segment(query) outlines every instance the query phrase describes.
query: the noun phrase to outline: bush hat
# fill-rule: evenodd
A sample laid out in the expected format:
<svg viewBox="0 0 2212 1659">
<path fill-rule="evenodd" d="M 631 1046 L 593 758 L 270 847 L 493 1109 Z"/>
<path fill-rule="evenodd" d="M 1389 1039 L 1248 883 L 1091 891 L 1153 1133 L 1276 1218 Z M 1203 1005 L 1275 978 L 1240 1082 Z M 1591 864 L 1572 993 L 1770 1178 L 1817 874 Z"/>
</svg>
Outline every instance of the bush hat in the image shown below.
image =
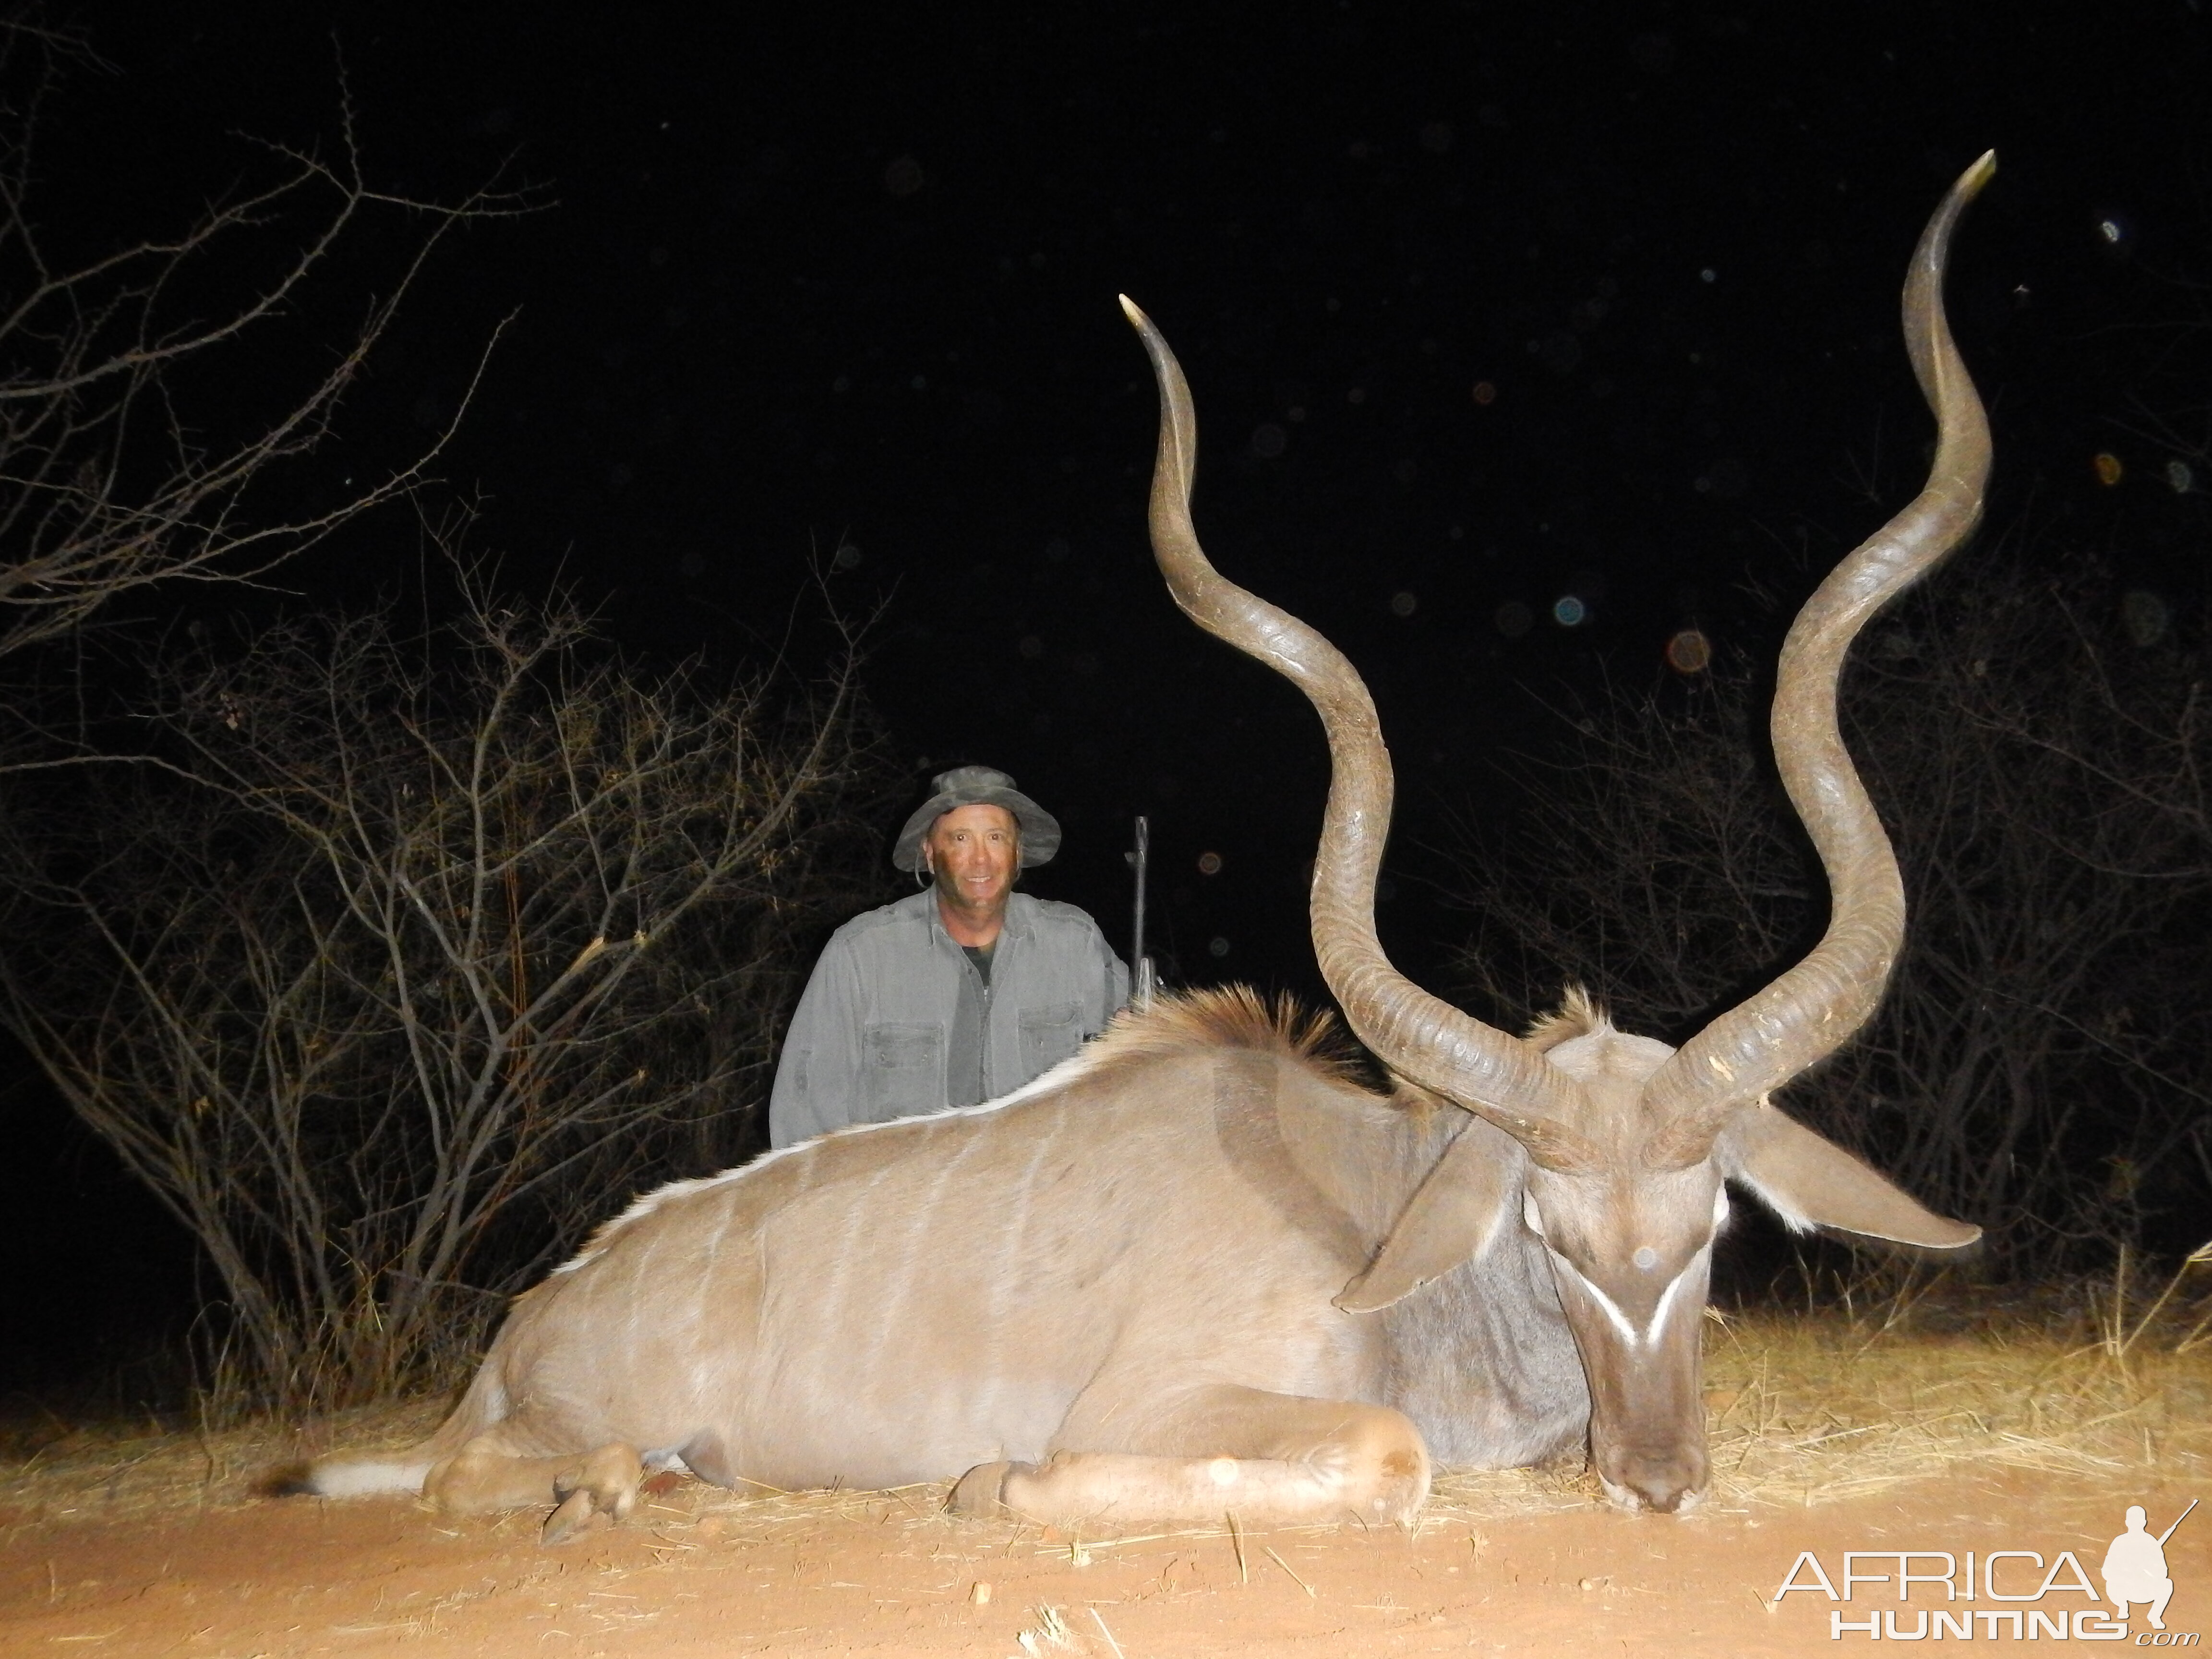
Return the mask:
<svg viewBox="0 0 2212 1659">
<path fill-rule="evenodd" d="M 969 765 L 939 773 L 933 781 L 934 793 L 908 818 L 894 847 L 893 863 L 901 870 L 918 873 L 922 868 L 921 845 L 936 820 L 947 812 L 965 805 L 988 805 L 1001 807 L 1013 815 L 1019 830 L 1020 866 L 1028 867 L 1048 862 L 1056 854 L 1062 833 L 1057 820 L 1016 787 L 1012 777 L 987 766 Z"/>
</svg>

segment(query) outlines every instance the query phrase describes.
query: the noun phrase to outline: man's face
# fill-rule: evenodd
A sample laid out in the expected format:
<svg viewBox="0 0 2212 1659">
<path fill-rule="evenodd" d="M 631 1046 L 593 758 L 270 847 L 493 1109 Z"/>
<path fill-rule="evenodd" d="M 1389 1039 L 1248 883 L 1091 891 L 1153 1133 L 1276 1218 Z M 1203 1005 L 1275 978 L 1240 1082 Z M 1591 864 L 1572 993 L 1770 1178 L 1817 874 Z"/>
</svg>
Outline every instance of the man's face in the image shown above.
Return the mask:
<svg viewBox="0 0 2212 1659">
<path fill-rule="evenodd" d="M 954 809 L 937 818 L 924 842 L 924 859 L 942 897 L 965 911 L 989 913 L 1004 908 L 1018 864 L 1018 828 L 1011 811 L 993 805 L 971 805 Z"/>
</svg>

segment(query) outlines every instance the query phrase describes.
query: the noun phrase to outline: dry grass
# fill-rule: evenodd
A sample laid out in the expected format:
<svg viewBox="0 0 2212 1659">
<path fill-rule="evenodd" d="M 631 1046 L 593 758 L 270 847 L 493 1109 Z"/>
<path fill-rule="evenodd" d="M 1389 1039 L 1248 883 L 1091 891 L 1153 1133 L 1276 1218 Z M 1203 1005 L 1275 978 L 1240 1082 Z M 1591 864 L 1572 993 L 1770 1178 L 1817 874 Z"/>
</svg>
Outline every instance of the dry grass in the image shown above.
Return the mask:
<svg viewBox="0 0 2212 1659">
<path fill-rule="evenodd" d="M 194 1430 L 159 1423 L 69 1425 L 50 1418 L 0 1441 L 0 1525 L 70 1521 L 113 1522 L 168 1513 L 221 1510 L 254 1502 L 253 1481 L 278 1463 L 336 1447 L 401 1445 L 425 1437 L 451 1407 L 449 1399 L 427 1399 L 331 1414 L 304 1431 L 267 1419 L 234 1427 Z"/>
<path fill-rule="evenodd" d="M 1724 1320 L 1708 1347 L 1706 1394 L 1719 1508 L 1828 1503 L 1941 1474 L 1960 1463 L 2089 1475 L 2154 1466 L 2168 1477 L 2203 1472 L 2212 1462 L 2212 1353 L 2136 1350 L 2122 1366 L 2105 1346 L 2000 1328 L 1948 1337 L 1854 1329 L 1838 1322 L 1764 1316 Z"/>
<path fill-rule="evenodd" d="M 1716 1479 L 1708 1513 L 1827 1503 L 1941 1475 L 1959 1464 L 2102 1475 L 2154 1464 L 2168 1478 L 2212 1472 L 2212 1348 L 2179 1353 L 2137 1346 L 2122 1367 L 2106 1348 L 2024 1328 L 1933 1336 L 1799 1315 L 1715 1317 L 1707 1346 L 1707 1400 Z M 283 1460 L 331 1447 L 403 1444 L 428 1432 L 447 1403 L 431 1400 L 325 1418 L 304 1434 L 269 1424 L 209 1432 L 52 1425 L 37 1448 L 0 1458 L 0 1525 L 108 1522 L 228 1509 L 250 1501 L 252 1478 Z M 642 1517 L 678 1545 L 688 1539 L 763 1541 L 805 1532 L 838 1517 L 865 1516 L 892 1525 L 949 1528 L 961 1524 L 941 1514 L 947 1486 L 934 1483 L 885 1492 L 722 1492 L 692 1483 L 651 1501 Z M 1578 1467 L 1442 1474 L 1422 1524 L 1471 1522 L 1577 1507 L 1595 1498 L 1595 1480 Z M 1144 1538 L 1226 1535 L 1226 1526 L 1144 1533 Z M 1107 1548 L 1132 1539 L 1042 1543 L 1054 1548 Z"/>
</svg>

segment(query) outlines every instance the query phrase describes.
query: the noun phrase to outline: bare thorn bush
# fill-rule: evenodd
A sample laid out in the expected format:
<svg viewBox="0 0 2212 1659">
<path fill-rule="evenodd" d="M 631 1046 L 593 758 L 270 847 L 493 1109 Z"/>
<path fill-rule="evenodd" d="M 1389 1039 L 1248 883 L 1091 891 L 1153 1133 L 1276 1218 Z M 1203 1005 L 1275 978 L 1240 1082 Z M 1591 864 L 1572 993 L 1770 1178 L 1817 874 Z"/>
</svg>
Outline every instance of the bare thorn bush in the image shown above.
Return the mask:
<svg viewBox="0 0 2212 1659">
<path fill-rule="evenodd" d="M 0 954 L 0 1014 L 70 1103 L 198 1240 L 222 1291 L 211 1372 L 241 1402 L 312 1408 L 350 1404 L 431 1379 L 470 1352 L 507 1295 L 548 1267 L 640 1186 L 670 1173 L 701 1173 L 746 1150 L 775 1034 L 817 927 L 860 903 L 877 848 L 849 809 L 874 764 L 854 726 L 852 654 L 818 684 L 778 667 L 743 685 L 717 685 L 696 667 L 647 676 L 604 650 L 573 609 L 501 602 L 472 583 L 461 623 L 420 639 L 401 636 L 388 613 L 276 625 L 233 650 L 208 644 L 160 659 L 132 719 L 155 764 L 53 772 L 4 803 L 9 949 Z"/>
<path fill-rule="evenodd" d="M 529 210 L 524 195 L 484 190 L 447 203 L 388 194 L 368 183 L 350 105 L 341 93 L 339 132 L 326 149 L 258 143 L 243 175 L 173 225 L 145 236 L 57 248 L 38 154 L 42 116 L 88 49 L 72 33 L 0 20 L 0 657 L 70 633 L 112 600 L 161 582 L 248 580 L 265 574 L 421 481 L 452 435 L 459 410 L 406 457 L 335 494 L 294 489 L 290 473 L 330 435 L 333 418 L 443 240 L 460 225 Z M 300 337 L 302 317 L 350 316 L 316 339 Z"/>
</svg>

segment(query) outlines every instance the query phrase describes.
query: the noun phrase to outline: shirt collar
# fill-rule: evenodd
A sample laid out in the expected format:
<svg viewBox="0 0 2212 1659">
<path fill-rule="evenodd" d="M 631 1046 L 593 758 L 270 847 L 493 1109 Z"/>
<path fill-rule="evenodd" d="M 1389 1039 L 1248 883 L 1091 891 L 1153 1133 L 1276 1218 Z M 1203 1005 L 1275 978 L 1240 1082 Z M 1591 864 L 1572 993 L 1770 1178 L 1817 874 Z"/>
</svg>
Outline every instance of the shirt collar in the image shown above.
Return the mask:
<svg viewBox="0 0 2212 1659">
<path fill-rule="evenodd" d="M 1037 902 L 1030 895 L 1017 891 L 1011 894 L 1001 927 L 1000 940 L 1012 937 L 1026 940 L 1031 937 Z M 954 946 L 954 942 L 944 927 L 933 886 L 917 892 L 908 902 L 914 902 L 926 920 L 933 939 L 941 939 L 947 946 Z"/>
</svg>

